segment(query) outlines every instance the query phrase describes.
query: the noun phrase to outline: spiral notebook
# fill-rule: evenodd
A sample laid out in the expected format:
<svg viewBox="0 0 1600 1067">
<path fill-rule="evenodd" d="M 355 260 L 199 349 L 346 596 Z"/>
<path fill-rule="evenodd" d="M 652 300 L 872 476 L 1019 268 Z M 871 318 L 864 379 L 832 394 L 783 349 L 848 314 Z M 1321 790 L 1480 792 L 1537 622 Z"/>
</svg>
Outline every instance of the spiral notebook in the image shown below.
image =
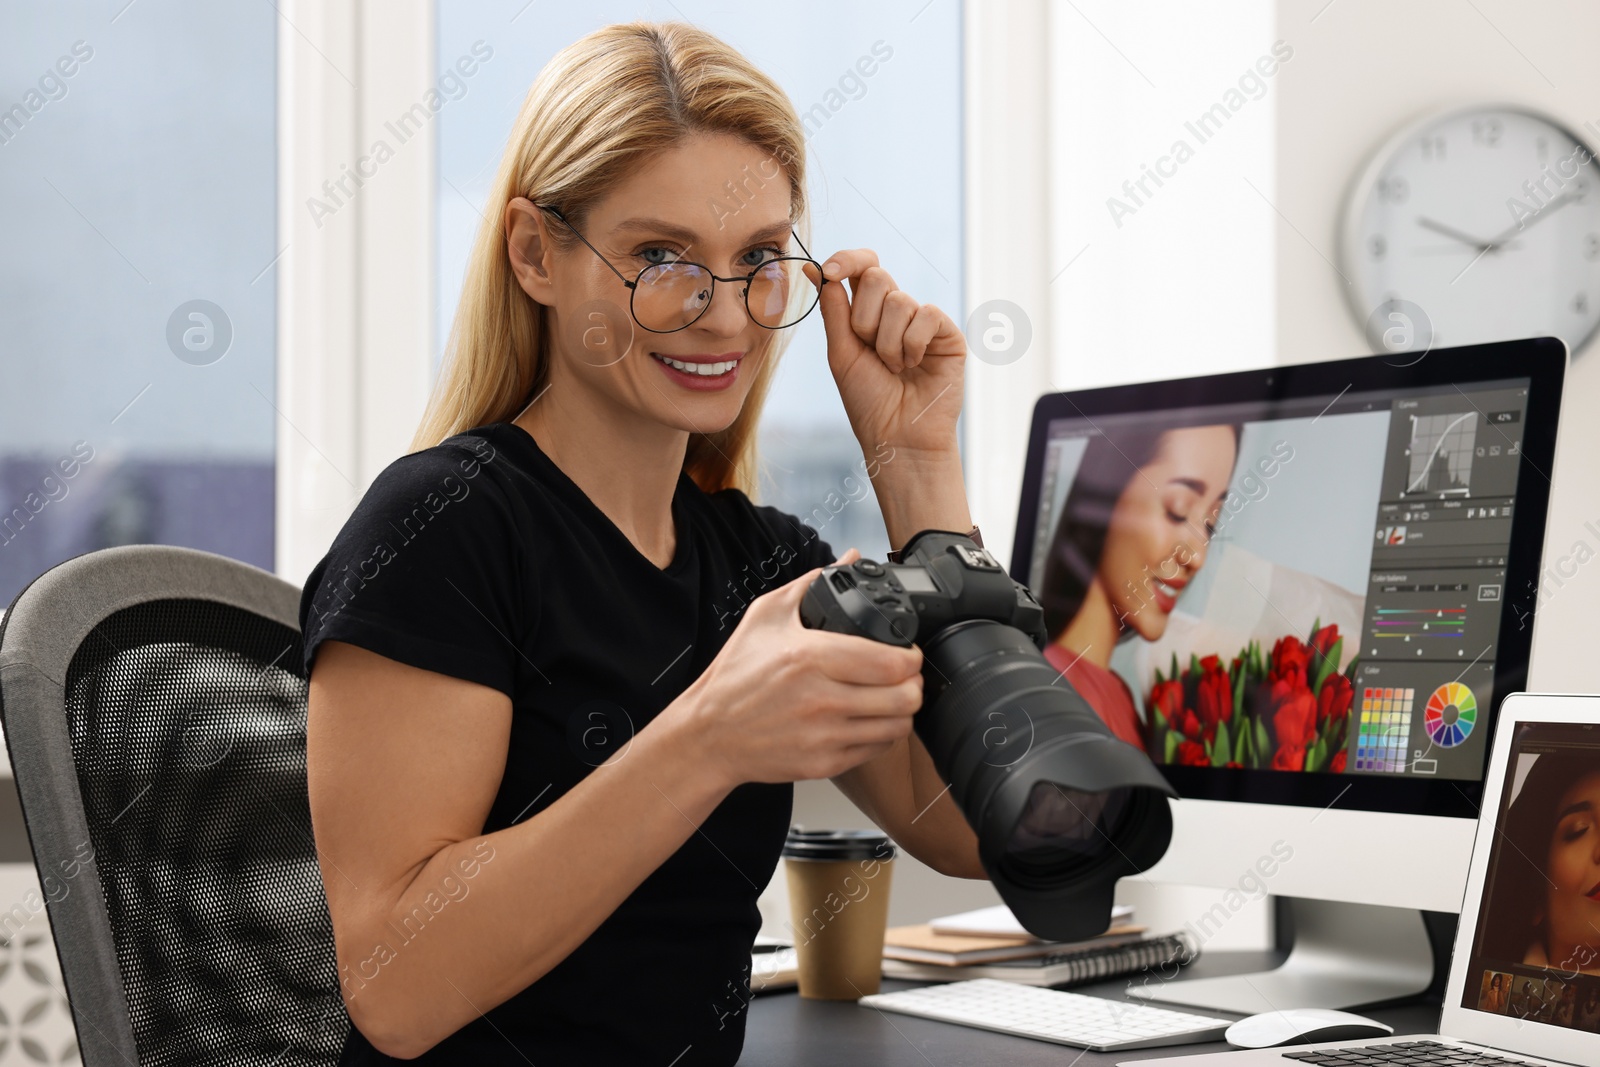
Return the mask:
<svg viewBox="0 0 1600 1067">
<path fill-rule="evenodd" d="M 1013 937 L 991 937 L 943 933 L 931 924 L 889 928 L 885 933 L 884 956 L 904 961 L 942 966 L 974 965 L 1054 955 L 1063 958 L 1084 950 L 1141 941 L 1147 928 L 1130 924 L 1115 925 L 1096 937 L 1074 942 L 1053 942 L 1032 938 L 1024 940 Z"/>
<path fill-rule="evenodd" d="M 1030 958 L 960 966 L 937 965 L 885 958 L 882 965 L 884 977 L 920 981 L 954 981 L 979 978 L 990 978 L 1036 986 L 1058 987 L 1103 980 L 1172 964 L 1185 965 L 1199 956 L 1199 945 L 1185 931 L 1127 943 L 1077 949 Z"/>
</svg>

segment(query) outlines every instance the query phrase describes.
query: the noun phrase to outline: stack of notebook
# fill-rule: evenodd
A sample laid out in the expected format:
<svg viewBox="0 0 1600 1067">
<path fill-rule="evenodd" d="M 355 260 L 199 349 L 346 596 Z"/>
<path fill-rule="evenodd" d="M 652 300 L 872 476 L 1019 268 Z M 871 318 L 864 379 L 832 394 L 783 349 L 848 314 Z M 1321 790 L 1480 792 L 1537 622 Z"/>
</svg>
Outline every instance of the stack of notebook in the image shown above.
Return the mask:
<svg viewBox="0 0 1600 1067">
<path fill-rule="evenodd" d="M 1059 986 L 1104 979 L 1173 963 L 1187 963 L 1199 953 L 1191 938 L 1180 934 L 1150 938 L 1145 928 L 1132 923 L 1132 909 L 1124 906 L 1113 910 L 1110 927 L 1101 935 L 1081 942 L 1051 942 L 1030 936 L 1004 905 L 937 919 L 927 924 L 889 928 L 885 938 L 883 973 L 886 977 L 926 981 L 953 981 L 976 978 L 992 978 L 1038 986 Z"/>
</svg>

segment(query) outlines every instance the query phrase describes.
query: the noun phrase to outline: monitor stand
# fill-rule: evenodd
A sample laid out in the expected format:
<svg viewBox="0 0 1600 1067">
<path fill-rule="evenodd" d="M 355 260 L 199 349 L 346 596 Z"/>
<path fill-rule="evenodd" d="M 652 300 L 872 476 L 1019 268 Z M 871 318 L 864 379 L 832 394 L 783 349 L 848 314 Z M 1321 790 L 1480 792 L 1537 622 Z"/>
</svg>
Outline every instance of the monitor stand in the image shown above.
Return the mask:
<svg viewBox="0 0 1600 1067">
<path fill-rule="evenodd" d="M 1434 974 L 1434 956 L 1422 914 L 1418 910 L 1286 897 L 1292 916 L 1294 942 L 1287 958 L 1275 969 L 1249 974 L 1198 979 L 1134 982 L 1127 993 L 1138 998 L 1244 1014 L 1311 1007 L 1343 1009 L 1418 995 L 1429 989 Z"/>
</svg>

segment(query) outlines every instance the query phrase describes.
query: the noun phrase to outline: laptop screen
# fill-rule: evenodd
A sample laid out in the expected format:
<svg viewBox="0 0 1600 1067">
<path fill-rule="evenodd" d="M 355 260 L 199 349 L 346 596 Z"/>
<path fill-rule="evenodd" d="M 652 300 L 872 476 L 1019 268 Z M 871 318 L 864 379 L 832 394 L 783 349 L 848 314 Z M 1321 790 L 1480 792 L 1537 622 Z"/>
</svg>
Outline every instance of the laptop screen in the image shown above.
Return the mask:
<svg viewBox="0 0 1600 1067">
<path fill-rule="evenodd" d="M 1600 1032 L 1600 725 L 1526 722 L 1516 725 L 1484 881 L 1484 892 L 1472 945 L 1461 1007 L 1561 1027 Z"/>
</svg>

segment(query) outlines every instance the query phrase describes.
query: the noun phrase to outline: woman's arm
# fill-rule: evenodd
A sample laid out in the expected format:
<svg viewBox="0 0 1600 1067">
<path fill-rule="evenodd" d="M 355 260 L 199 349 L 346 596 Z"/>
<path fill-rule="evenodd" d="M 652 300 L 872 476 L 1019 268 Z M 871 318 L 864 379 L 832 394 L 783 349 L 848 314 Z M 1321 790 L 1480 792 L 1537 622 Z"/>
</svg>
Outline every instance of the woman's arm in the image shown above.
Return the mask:
<svg viewBox="0 0 1600 1067">
<path fill-rule="evenodd" d="M 873 482 L 891 548 L 902 549 L 913 535 L 927 529 L 939 529 L 964 534 L 973 527 L 966 493 L 960 455 L 953 438 L 946 448 L 932 453 L 914 453 L 904 448 L 897 448 L 889 460 L 878 465 Z"/>
<path fill-rule="evenodd" d="M 625 756 L 589 775 L 533 818 L 487 835 L 481 832 L 505 769 L 512 706 L 508 696 L 489 687 L 403 664 L 351 644 L 330 640 L 321 644 L 309 685 L 308 780 L 315 837 L 334 931 L 342 990 L 352 1021 L 381 1053 L 411 1059 L 536 980 L 578 946 L 640 883 L 691 835 L 731 788 L 703 765 L 681 720 L 665 716 L 638 732 Z"/>
<path fill-rule="evenodd" d="M 836 284 L 824 285 L 820 296 L 830 367 L 853 430 L 865 453 L 882 457 L 881 445 L 893 448 L 870 475 L 892 547 L 900 550 L 914 533 L 931 528 L 965 533 L 971 527 L 955 424 L 961 407 L 966 341 L 947 314 L 899 289 L 870 248 L 837 252 L 824 265 L 825 275 Z M 945 874 L 974 878 L 987 877 L 978 859 L 977 841 L 920 741 L 910 736 L 888 752 L 834 778 L 840 789 L 913 855 Z"/>
<path fill-rule="evenodd" d="M 923 743 L 913 735 L 882 755 L 833 779 L 840 790 L 911 854 L 942 874 L 978 879 L 988 877 L 978 858 L 977 838 L 948 791 Z M 952 439 L 950 450 L 934 457 L 900 454 L 879 466 L 874 484 L 891 544 L 902 548 L 913 534 L 928 528 L 964 532 L 971 527 L 960 460 Z M 848 551 L 842 561 L 855 559 Z"/>
<path fill-rule="evenodd" d="M 310 679 L 307 755 L 311 813 L 346 1004 L 353 1022 L 380 1052 L 413 1058 L 537 980 L 570 953 L 742 783 L 832 777 L 905 741 L 922 695 L 917 651 L 802 627 L 798 606 L 817 569 L 752 600 L 738 625 L 704 672 L 616 754 L 543 809 L 515 825 L 487 834 L 481 832 L 505 771 L 512 717 L 511 699 L 494 688 L 409 666 L 348 643 L 323 640 Z"/>
<path fill-rule="evenodd" d="M 947 876 L 983 879 L 988 877 L 979 860 L 977 837 L 952 797 L 921 740 L 913 734 L 882 755 L 833 778 L 838 788 L 897 843 L 929 867 Z"/>
</svg>

